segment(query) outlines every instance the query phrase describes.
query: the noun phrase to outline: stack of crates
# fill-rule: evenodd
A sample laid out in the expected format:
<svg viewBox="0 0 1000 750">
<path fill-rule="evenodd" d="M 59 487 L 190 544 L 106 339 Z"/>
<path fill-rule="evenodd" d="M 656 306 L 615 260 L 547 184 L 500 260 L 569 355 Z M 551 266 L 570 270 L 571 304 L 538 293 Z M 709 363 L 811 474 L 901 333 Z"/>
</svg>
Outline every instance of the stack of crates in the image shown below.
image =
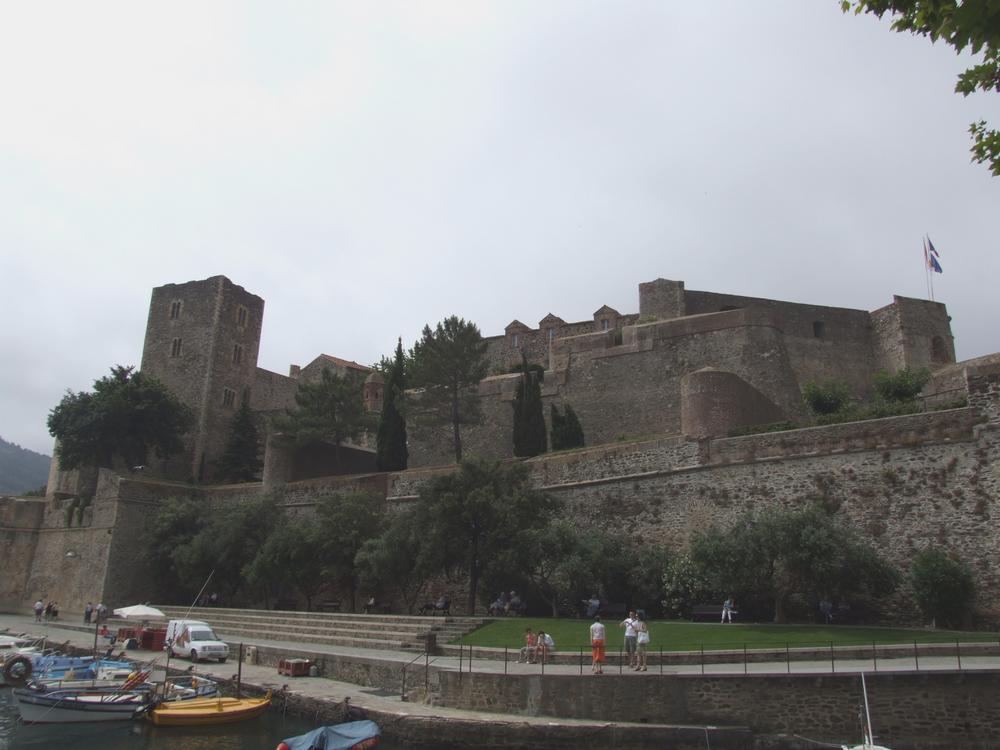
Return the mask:
<svg viewBox="0 0 1000 750">
<path fill-rule="evenodd" d="M 309 659 L 284 659 L 279 661 L 278 668 L 279 675 L 284 675 L 292 677 L 304 676 L 308 676 L 311 663 Z"/>
</svg>

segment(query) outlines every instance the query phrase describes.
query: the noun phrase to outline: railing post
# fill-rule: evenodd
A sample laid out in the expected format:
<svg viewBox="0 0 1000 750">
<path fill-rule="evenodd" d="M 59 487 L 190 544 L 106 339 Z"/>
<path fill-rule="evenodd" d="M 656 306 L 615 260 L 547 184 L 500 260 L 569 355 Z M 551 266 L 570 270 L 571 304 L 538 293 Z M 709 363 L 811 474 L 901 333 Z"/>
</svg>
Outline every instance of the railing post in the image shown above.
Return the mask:
<svg viewBox="0 0 1000 750">
<path fill-rule="evenodd" d="M 701 667 L 701 674 L 704 675 L 705 673 L 705 657 L 704 659 L 705 654 L 704 643 L 701 643 L 701 653 L 700 657 Z"/>
<path fill-rule="evenodd" d="M 505 646 L 504 653 L 504 673 L 506 676 L 508 669 L 508 648 L 509 647 Z"/>
<path fill-rule="evenodd" d="M 744 674 L 748 674 L 748 667 L 747 646 L 745 641 L 743 645 L 744 667 Z"/>
<path fill-rule="evenodd" d="M 836 673 L 835 664 L 835 658 L 834 643 L 832 640 L 830 643 L 831 667 L 831 673 Z"/>
<path fill-rule="evenodd" d="M 786 641 L 786 671 L 789 675 L 791 671 L 790 666 L 790 648 L 788 643 Z"/>
<path fill-rule="evenodd" d="M 919 659 L 917 642 L 914 639 L 914 651 L 915 667 L 915 671 L 919 671 Z"/>
<path fill-rule="evenodd" d="M 459 670 L 460 680 L 463 672 L 463 659 L 464 645 L 460 643 L 460 657 Z"/>
<path fill-rule="evenodd" d="M 584 651 L 583 647 L 580 647 L 580 672 L 581 676 L 583 674 L 584 660 Z"/>
<path fill-rule="evenodd" d="M 956 653 L 958 669 L 961 671 L 962 670 L 960 650 L 960 643 L 956 638 Z"/>
<path fill-rule="evenodd" d="M 873 641 L 872 645 L 873 649 L 873 671 L 877 672 L 878 667 L 877 666 L 877 651 L 875 642 Z"/>
<path fill-rule="evenodd" d="M 619 673 L 622 674 L 623 672 L 623 665 L 624 653 L 622 648 L 620 648 L 619 653 Z"/>
<path fill-rule="evenodd" d="M 663 649 L 661 645 L 659 648 L 659 659 L 660 673 L 662 676 L 663 672 Z"/>
<path fill-rule="evenodd" d="M 425 696 L 429 688 L 429 651 L 425 646 Z"/>
</svg>

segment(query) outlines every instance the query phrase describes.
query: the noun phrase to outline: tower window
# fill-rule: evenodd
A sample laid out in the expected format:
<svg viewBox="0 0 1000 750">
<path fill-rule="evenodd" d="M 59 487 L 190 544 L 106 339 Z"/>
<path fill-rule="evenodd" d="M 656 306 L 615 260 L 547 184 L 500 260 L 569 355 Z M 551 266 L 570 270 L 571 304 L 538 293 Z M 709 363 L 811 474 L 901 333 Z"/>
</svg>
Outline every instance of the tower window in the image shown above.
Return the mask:
<svg viewBox="0 0 1000 750">
<path fill-rule="evenodd" d="M 814 338 L 824 338 L 825 332 L 825 323 L 822 321 L 814 321 L 812 325 L 813 332 Z"/>
<path fill-rule="evenodd" d="M 517 333 L 513 334 L 512 335 L 512 348 L 517 348 L 518 346 L 519 341 L 519 337 Z"/>
<path fill-rule="evenodd" d="M 230 407 L 234 406 L 235 400 L 235 396 L 236 394 L 234 390 L 227 388 L 223 388 L 223 406 Z"/>
<path fill-rule="evenodd" d="M 182 348 L 182 338 L 175 338 L 172 340 L 171 351 L 171 357 L 176 357 L 180 356 Z"/>
<path fill-rule="evenodd" d="M 237 316 L 237 322 L 238 326 L 242 327 L 246 325 L 248 314 L 247 308 L 242 305 L 238 307 Z"/>
<path fill-rule="evenodd" d="M 555 329 L 553 328 L 549 328 L 548 331 L 548 341 L 550 345 L 554 340 L 555 338 Z"/>
<path fill-rule="evenodd" d="M 181 300 L 176 300 L 171 302 L 169 318 L 172 320 L 179 318 L 181 312 L 182 304 Z"/>
<path fill-rule="evenodd" d="M 609 330 L 610 325 L 610 321 L 606 318 L 601 320 L 601 325 L 602 331 L 606 331 Z"/>
<path fill-rule="evenodd" d="M 241 363 L 242 359 L 242 346 L 238 344 L 234 345 L 232 362 L 237 365 Z"/>
</svg>

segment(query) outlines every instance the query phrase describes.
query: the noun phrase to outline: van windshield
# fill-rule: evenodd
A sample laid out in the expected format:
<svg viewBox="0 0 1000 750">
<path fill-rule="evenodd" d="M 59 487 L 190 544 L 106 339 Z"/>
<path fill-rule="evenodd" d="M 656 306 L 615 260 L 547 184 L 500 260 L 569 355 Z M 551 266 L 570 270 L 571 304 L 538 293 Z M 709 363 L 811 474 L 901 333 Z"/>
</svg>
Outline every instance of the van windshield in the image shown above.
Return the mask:
<svg viewBox="0 0 1000 750">
<path fill-rule="evenodd" d="M 211 629 L 201 628 L 199 629 L 192 629 L 190 635 L 191 641 L 215 641 L 219 640 Z"/>
</svg>

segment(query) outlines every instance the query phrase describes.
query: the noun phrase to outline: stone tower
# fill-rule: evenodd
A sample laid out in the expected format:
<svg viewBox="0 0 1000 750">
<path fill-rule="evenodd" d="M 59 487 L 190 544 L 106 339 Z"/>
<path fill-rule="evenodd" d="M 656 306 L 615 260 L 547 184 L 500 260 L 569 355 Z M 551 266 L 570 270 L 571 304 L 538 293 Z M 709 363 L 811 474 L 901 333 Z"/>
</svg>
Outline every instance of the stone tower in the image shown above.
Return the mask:
<svg viewBox="0 0 1000 750">
<path fill-rule="evenodd" d="M 264 305 L 264 300 L 221 276 L 153 288 L 141 365 L 141 371 L 160 380 L 194 412 L 194 425 L 185 440 L 185 452 L 156 467 L 166 477 L 181 480 L 211 481 L 215 475 L 214 462 L 224 450 L 233 416 L 244 398 L 249 400 L 256 370 Z"/>
</svg>

